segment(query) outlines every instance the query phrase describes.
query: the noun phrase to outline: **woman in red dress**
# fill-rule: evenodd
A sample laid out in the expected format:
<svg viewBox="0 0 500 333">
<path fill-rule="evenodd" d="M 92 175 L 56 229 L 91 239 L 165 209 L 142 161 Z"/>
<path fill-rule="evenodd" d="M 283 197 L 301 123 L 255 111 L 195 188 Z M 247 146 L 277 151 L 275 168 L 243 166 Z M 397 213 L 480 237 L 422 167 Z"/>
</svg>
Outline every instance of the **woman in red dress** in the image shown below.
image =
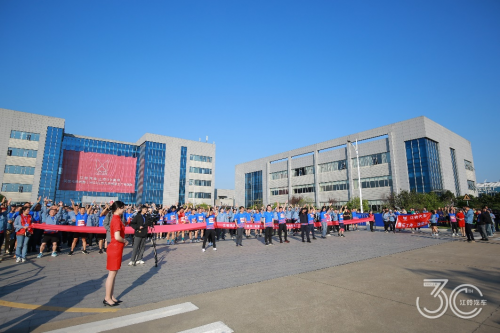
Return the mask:
<svg viewBox="0 0 500 333">
<path fill-rule="evenodd" d="M 462 236 L 462 237 L 466 237 L 465 228 L 465 216 L 462 209 L 460 209 L 458 213 L 457 212 L 456 217 L 458 221 L 458 226 L 460 229 Z"/>
<path fill-rule="evenodd" d="M 114 291 L 115 279 L 118 271 L 121 267 L 123 249 L 128 243 L 125 239 L 125 228 L 122 222 L 121 215 L 123 214 L 125 207 L 124 203 L 120 201 L 115 201 L 110 208 L 113 214 L 110 224 L 110 229 L 111 241 L 107 248 L 107 268 L 109 272 L 106 282 L 106 296 L 102 303 L 106 306 L 118 306 L 121 302 L 114 297 Z"/>
</svg>

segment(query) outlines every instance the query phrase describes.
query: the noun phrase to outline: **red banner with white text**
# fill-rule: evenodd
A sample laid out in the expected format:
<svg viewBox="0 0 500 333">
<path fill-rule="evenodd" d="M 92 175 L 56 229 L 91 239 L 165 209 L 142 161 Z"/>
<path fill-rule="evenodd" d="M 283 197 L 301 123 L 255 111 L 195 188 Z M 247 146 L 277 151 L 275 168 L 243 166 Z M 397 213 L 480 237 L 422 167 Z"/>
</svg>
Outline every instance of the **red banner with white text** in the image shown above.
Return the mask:
<svg viewBox="0 0 500 333">
<path fill-rule="evenodd" d="M 412 228 L 416 228 L 423 227 L 428 225 L 431 214 L 432 213 L 419 213 L 421 214 L 405 215 L 398 215 L 397 221 L 395 226 L 397 229 Z"/>
</svg>

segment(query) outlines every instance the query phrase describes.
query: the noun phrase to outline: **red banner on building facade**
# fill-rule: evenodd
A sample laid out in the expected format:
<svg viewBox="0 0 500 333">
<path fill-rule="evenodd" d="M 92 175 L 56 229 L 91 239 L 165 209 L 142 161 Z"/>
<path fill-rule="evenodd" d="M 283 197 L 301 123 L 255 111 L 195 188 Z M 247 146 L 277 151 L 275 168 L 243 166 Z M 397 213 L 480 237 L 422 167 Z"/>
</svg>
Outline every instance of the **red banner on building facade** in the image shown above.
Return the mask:
<svg viewBox="0 0 500 333">
<path fill-rule="evenodd" d="M 137 159 L 132 157 L 128 157 L 105 154 L 73 151 L 64 149 L 63 156 L 62 173 L 60 179 L 59 190 L 103 192 L 122 193 L 131 193 L 135 192 L 135 182 Z"/>
</svg>

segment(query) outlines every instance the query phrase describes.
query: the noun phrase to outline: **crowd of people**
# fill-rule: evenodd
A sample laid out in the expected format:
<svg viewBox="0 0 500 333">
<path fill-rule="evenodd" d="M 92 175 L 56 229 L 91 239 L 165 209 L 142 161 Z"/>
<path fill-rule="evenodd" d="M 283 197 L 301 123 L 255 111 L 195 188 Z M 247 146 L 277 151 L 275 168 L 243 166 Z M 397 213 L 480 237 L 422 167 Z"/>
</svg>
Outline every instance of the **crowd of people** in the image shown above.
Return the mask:
<svg viewBox="0 0 500 333">
<path fill-rule="evenodd" d="M 211 246 L 215 251 L 217 242 L 231 236 L 237 247 L 243 246 L 243 239 L 264 237 L 265 246 L 274 245 L 273 237 L 277 236 L 280 243 L 289 243 L 289 236 L 300 236 L 302 242 L 310 242 L 318 237 L 324 238 L 334 235 L 345 238 L 345 231 L 359 231 L 358 224 L 344 224 L 344 220 L 353 220 L 366 217 L 373 217 L 372 210 L 367 214 L 361 214 L 355 209 L 350 210 L 345 206 L 338 208 L 324 206 L 318 209 L 310 205 L 303 206 L 284 204 L 269 205 L 256 209 L 242 207 L 201 207 L 195 208 L 188 204 L 182 206 L 178 203 L 170 206 L 152 205 L 132 206 L 124 206 L 123 211 L 120 215 L 123 225 L 132 227 L 136 233 L 128 238 L 133 245 L 132 258 L 129 265 L 144 264 L 143 257 L 145 244 L 153 240 L 166 240 L 166 245 L 190 242 L 202 242 L 202 252 Z M 12 205 L 5 197 L 1 203 L 0 224 L 0 250 L 5 245 L 2 255 L 13 255 L 17 262 L 25 262 L 27 253 L 36 253 L 38 258 L 44 257 L 46 250 L 53 258 L 59 255 L 63 246 L 69 247 L 68 255 L 72 256 L 81 241 L 81 253 L 88 254 L 89 247 L 96 246 L 100 255 L 106 252 L 107 245 L 111 240 L 109 227 L 112 215 L 110 204 L 92 204 L 83 206 L 77 205 L 72 200 L 70 205 L 66 205 L 62 202 L 54 203 L 50 199 L 40 197 L 37 202 L 20 205 Z M 452 237 L 466 237 L 469 242 L 475 241 L 473 233 L 474 224 L 485 242 L 495 231 L 495 216 L 486 206 L 481 210 L 475 210 L 468 207 L 461 209 L 448 207 L 428 212 L 425 208 L 420 211 L 413 209 L 384 209 L 381 213 L 386 233 L 396 233 L 396 223 L 398 215 L 430 213 L 431 236 L 439 237 L 438 225 L 445 224 L 451 226 Z M 108 233 L 96 233 L 35 229 L 32 225 L 37 223 L 44 223 L 48 225 L 67 225 L 79 227 L 105 227 Z M 149 227 L 158 225 L 191 224 L 189 223 L 205 223 L 205 228 L 166 233 L 156 232 Z M 234 223 L 235 228 L 227 229 L 215 228 L 215 223 Z M 243 227 L 249 223 L 263 224 L 264 228 L 247 229 Z M 375 228 L 373 219 L 369 223 L 372 233 Z M 320 222 L 322 227 L 316 228 L 314 222 Z M 288 230 L 289 223 L 295 223 L 294 227 Z M 420 228 L 414 228 L 411 232 L 420 232 Z"/>
</svg>

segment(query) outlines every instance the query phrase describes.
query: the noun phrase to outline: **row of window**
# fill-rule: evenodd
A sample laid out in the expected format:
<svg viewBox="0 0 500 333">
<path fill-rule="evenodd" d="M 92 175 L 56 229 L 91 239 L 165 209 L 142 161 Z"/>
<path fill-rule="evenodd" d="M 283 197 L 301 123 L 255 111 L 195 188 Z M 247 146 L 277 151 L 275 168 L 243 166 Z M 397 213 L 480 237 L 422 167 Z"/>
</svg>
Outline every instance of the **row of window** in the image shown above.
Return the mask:
<svg viewBox="0 0 500 333">
<path fill-rule="evenodd" d="M 30 184 L 15 184 L 5 183 L 3 184 L 2 185 L 2 192 L 17 192 L 21 193 L 26 192 L 31 192 L 32 190 L 32 185 Z"/>
<path fill-rule="evenodd" d="M 194 198 L 207 199 L 211 199 L 211 193 L 197 192 L 189 192 L 188 195 L 189 198 Z"/>
<path fill-rule="evenodd" d="M 315 189 L 314 184 L 311 184 L 307 185 L 302 185 L 294 186 L 292 189 L 293 193 L 295 194 L 310 193 L 315 192 Z"/>
<path fill-rule="evenodd" d="M 390 163 L 390 153 L 388 152 L 383 152 L 385 153 L 381 153 L 375 154 L 359 157 L 359 163 L 361 167 Z M 352 158 L 353 162 L 353 167 L 356 168 L 357 166 L 357 158 Z"/>
<path fill-rule="evenodd" d="M 347 180 L 340 180 L 342 181 L 337 181 L 325 183 L 320 183 L 320 192 L 335 191 L 343 190 L 347 190 L 349 189 L 349 185 Z"/>
<path fill-rule="evenodd" d="M 383 176 L 379 177 L 363 178 L 361 180 L 362 188 L 370 188 L 383 187 L 387 187 L 392 186 L 392 177 L 390 176 Z M 354 182 L 354 189 L 358 189 L 359 187 L 358 183 L 358 179 L 356 179 L 352 182 Z"/>
<path fill-rule="evenodd" d="M 19 174 L 30 175 L 34 175 L 35 169 L 34 167 L 24 166 L 18 166 L 10 165 L 6 165 L 5 168 L 4 173 L 9 174 Z"/>
<path fill-rule="evenodd" d="M 13 130 L 12 129 L 10 138 L 25 140 L 32 141 L 39 141 L 40 135 L 39 133 L 35 133 L 20 131 Z"/>
<path fill-rule="evenodd" d="M 191 154 L 190 156 L 190 160 L 194 161 L 207 162 L 211 163 L 212 161 L 212 157 L 207 156 L 195 155 Z"/>
<path fill-rule="evenodd" d="M 319 165 L 319 172 L 321 173 L 325 172 L 329 172 L 347 169 L 346 160 L 340 160 L 338 161 L 330 162 L 322 164 Z"/>
<path fill-rule="evenodd" d="M 189 171 L 190 173 L 207 174 L 212 174 L 212 169 L 207 168 L 191 167 L 190 166 Z"/>
<path fill-rule="evenodd" d="M 210 187 L 211 185 L 211 180 L 198 180 L 190 179 L 189 181 L 189 185 L 200 186 L 205 186 Z"/>
<path fill-rule="evenodd" d="M 9 147 L 8 149 L 7 156 L 27 157 L 32 158 L 36 158 L 37 156 L 37 150 L 24 149 L 20 148 L 13 148 Z"/>
<path fill-rule="evenodd" d="M 469 160 L 464 160 L 465 165 L 465 169 L 467 170 L 474 171 L 474 168 L 472 162 L 468 161 Z"/>
<path fill-rule="evenodd" d="M 283 171 L 274 172 L 270 174 L 271 176 L 271 180 L 276 180 L 281 179 L 288 178 L 288 171 L 286 170 L 281 170 Z"/>
<path fill-rule="evenodd" d="M 288 187 L 284 187 L 282 188 L 274 188 L 270 189 L 271 195 L 271 196 L 282 195 L 287 195 L 288 193 Z"/>
<path fill-rule="evenodd" d="M 308 175 L 314 174 L 314 167 L 312 166 L 308 166 L 306 167 L 296 168 L 292 170 L 293 177 L 303 176 Z"/>
</svg>

